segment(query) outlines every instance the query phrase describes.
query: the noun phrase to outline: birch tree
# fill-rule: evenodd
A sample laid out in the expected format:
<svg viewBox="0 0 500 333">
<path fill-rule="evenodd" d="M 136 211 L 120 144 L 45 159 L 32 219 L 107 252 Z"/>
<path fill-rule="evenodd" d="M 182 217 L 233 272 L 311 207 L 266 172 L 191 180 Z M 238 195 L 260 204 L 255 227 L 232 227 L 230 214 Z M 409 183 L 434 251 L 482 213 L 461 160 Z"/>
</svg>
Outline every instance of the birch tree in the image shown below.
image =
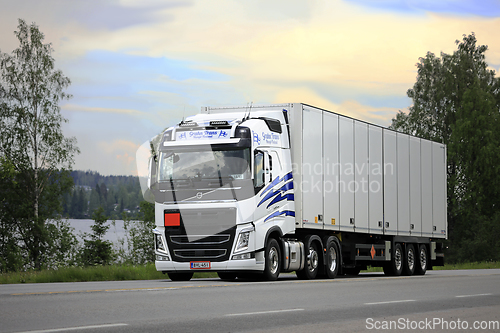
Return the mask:
<svg viewBox="0 0 500 333">
<path fill-rule="evenodd" d="M 65 90 L 70 84 L 70 79 L 64 76 L 62 71 L 55 69 L 52 45 L 44 42 L 44 35 L 35 23 L 29 25 L 19 18 L 18 30 L 14 32 L 20 45 L 10 54 L 0 52 L 0 157 L 14 167 L 16 177 L 10 180 L 16 184 L 18 193 L 22 192 L 21 200 L 27 205 L 22 214 L 13 215 L 11 220 L 17 224 L 17 234 L 28 255 L 27 261 L 40 270 L 45 259 L 46 248 L 50 242 L 47 226 L 47 220 L 60 210 L 60 196 L 72 186 L 67 170 L 71 168 L 75 154 L 79 152 L 74 138 L 66 138 L 62 132 L 61 125 L 67 121 L 60 113 L 60 102 L 71 97 Z M 18 204 L 7 197 L 0 209 Z"/>
</svg>

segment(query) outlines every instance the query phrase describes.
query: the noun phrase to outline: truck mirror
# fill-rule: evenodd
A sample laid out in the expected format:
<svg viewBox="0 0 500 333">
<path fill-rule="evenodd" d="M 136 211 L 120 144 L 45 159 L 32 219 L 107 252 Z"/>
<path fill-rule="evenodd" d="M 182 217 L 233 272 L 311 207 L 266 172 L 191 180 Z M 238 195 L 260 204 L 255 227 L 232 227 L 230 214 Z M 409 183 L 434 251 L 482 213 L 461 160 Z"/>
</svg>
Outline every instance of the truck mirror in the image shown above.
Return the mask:
<svg viewBox="0 0 500 333">
<path fill-rule="evenodd" d="M 150 170 L 149 171 L 148 188 L 151 188 L 156 184 L 157 180 L 156 182 L 157 177 L 156 176 L 157 172 L 156 163 L 156 159 L 155 157 L 151 157 L 149 162 L 149 166 Z"/>
</svg>

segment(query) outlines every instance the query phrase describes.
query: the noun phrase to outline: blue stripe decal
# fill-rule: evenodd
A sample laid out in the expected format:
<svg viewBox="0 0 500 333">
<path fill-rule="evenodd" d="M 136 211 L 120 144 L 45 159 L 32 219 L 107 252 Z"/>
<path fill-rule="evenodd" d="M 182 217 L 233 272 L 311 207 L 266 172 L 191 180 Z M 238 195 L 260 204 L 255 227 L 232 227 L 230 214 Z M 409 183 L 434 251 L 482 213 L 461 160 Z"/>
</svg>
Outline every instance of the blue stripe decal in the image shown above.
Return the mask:
<svg viewBox="0 0 500 333">
<path fill-rule="evenodd" d="M 284 214 L 286 216 L 290 216 L 295 217 L 295 213 L 296 212 L 287 210 L 285 211 L 278 211 L 273 213 L 267 217 L 264 221 L 264 222 L 268 221 L 268 220 L 273 218 Z"/>
<path fill-rule="evenodd" d="M 267 187 L 261 194 L 260 196 L 264 195 L 264 193 L 265 193 L 271 189 L 273 187 L 280 182 L 280 179 L 278 175 Z"/>
<path fill-rule="evenodd" d="M 261 194 L 260 196 L 262 196 L 267 192 L 270 190 L 280 182 L 285 181 L 285 182 L 293 178 L 292 172 L 290 172 L 284 176 L 280 180 L 279 176 L 274 179 L 266 188 Z"/>
<path fill-rule="evenodd" d="M 280 192 L 285 192 L 289 190 L 293 189 L 293 182 L 288 182 L 279 189 L 278 190 L 269 192 L 263 199 L 259 202 L 258 207 L 266 201 L 280 194 L 282 193 Z"/>
<path fill-rule="evenodd" d="M 269 208 L 272 204 L 285 200 L 285 199 L 289 201 L 294 201 L 294 194 L 292 193 L 290 193 L 283 196 L 280 194 L 273 199 L 268 205 L 267 208 Z"/>
</svg>

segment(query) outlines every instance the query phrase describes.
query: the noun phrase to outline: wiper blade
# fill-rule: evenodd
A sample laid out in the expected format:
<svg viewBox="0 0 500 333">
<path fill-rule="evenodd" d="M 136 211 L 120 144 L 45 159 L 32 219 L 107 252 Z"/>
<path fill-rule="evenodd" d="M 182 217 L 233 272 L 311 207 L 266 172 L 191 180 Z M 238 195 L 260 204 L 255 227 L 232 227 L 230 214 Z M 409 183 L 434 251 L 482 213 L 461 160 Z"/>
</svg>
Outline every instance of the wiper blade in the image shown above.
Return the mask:
<svg viewBox="0 0 500 333">
<path fill-rule="evenodd" d="M 234 180 L 234 177 L 230 176 L 225 176 L 221 177 L 203 177 L 204 180 Z"/>
</svg>

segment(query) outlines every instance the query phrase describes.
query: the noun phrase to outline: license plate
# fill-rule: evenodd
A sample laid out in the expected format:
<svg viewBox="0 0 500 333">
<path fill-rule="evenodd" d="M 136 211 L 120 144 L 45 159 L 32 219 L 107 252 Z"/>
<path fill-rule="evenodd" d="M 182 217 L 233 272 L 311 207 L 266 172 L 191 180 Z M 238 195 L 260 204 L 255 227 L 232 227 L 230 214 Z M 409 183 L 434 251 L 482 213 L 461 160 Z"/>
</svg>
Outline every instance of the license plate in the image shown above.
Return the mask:
<svg viewBox="0 0 500 333">
<path fill-rule="evenodd" d="M 190 268 L 193 269 L 210 269 L 211 267 L 211 262 L 207 261 L 202 261 L 198 262 L 190 262 Z"/>
</svg>

